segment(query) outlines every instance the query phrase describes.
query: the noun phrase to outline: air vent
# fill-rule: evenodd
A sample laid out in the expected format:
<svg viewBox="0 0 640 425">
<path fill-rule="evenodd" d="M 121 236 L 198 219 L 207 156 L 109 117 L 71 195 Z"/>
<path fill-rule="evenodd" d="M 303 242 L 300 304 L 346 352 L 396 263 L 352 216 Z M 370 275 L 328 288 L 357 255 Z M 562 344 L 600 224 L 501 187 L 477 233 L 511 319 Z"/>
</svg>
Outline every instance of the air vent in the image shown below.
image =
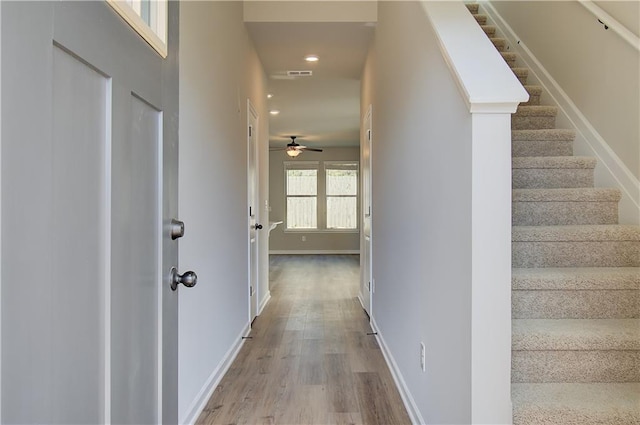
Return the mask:
<svg viewBox="0 0 640 425">
<path fill-rule="evenodd" d="M 312 76 L 312 71 L 310 70 L 305 70 L 301 71 L 287 71 L 287 75 L 290 77 L 308 77 Z"/>
</svg>

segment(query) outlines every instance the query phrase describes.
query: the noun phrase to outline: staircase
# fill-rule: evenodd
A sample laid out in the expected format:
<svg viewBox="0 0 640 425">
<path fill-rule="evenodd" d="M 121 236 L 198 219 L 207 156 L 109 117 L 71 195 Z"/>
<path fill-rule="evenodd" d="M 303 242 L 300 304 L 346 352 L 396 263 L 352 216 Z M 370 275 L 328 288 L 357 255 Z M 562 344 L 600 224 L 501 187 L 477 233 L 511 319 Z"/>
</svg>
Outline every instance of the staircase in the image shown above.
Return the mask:
<svg viewBox="0 0 640 425">
<path fill-rule="evenodd" d="M 573 156 L 574 130 L 556 128 L 557 107 L 539 104 L 543 87 L 527 84 L 529 69 L 518 66 L 517 55 L 508 51 L 508 41 L 496 35 L 496 27 L 487 24 L 487 16 L 479 14 L 478 4 L 467 4 L 469 9 L 530 95 L 530 100 L 520 105 L 512 118 L 512 191 L 512 383 L 513 423 L 517 425 L 550 424 L 592 425 L 597 424 L 627 425 L 640 423 L 640 227 L 618 225 L 618 203 L 621 196 L 618 189 L 594 188 L 595 158 Z"/>
</svg>

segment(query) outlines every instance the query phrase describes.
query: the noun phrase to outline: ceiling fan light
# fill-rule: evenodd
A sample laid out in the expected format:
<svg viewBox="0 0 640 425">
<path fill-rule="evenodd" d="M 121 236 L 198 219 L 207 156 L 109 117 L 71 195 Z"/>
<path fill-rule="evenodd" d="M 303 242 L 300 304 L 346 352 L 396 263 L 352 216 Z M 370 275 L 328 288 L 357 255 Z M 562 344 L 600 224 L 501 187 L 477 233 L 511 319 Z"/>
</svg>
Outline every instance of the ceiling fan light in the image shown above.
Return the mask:
<svg viewBox="0 0 640 425">
<path fill-rule="evenodd" d="M 286 150 L 287 155 L 291 157 L 297 157 L 301 152 L 301 151 L 294 148 L 290 148 Z"/>
<path fill-rule="evenodd" d="M 305 57 L 305 60 L 308 62 L 315 62 L 319 61 L 319 57 L 316 55 L 309 55 Z"/>
</svg>

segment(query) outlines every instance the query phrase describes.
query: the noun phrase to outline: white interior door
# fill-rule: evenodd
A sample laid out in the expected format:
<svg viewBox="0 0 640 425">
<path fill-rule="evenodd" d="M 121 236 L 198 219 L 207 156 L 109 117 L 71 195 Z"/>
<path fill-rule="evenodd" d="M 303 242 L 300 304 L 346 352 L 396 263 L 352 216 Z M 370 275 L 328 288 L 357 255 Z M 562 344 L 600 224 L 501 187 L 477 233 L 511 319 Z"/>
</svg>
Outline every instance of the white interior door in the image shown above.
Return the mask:
<svg viewBox="0 0 640 425">
<path fill-rule="evenodd" d="M 172 56 L 176 19 L 170 25 L 169 59 L 161 58 L 106 3 L 102 2 L 2 2 L 2 180 L 1 350 L 1 423 L 127 423 L 131 424 L 177 422 L 177 325 L 177 295 L 169 290 L 168 271 L 177 261 L 177 246 L 163 226 L 177 211 L 177 62 Z"/>
<path fill-rule="evenodd" d="M 249 215 L 249 286 L 250 319 L 252 322 L 258 313 L 258 297 L 259 273 L 258 265 L 259 249 L 258 238 L 263 229 L 263 225 L 259 221 L 259 201 L 258 197 L 259 183 L 258 164 L 257 159 L 258 121 L 258 115 L 250 101 L 248 101 L 248 166 L 248 193 Z"/>
<path fill-rule="evenodd" d="M 363 120 L 361 141 L 362 145 L 362 184 L 363 188 L 362 193 L 362 231 L 363 235 L 362 240 L 363 245 L 361 251 L 361 297 L 365 311 L 372 317 L 374 283 L 372 273 L 372 225 L 371 227 L 372 211 L 371 202 L 372 196 L 371 175 L 372 169 L 371 165 L 372 141 L 372 108 L 370 106 Z"/>
</svg>

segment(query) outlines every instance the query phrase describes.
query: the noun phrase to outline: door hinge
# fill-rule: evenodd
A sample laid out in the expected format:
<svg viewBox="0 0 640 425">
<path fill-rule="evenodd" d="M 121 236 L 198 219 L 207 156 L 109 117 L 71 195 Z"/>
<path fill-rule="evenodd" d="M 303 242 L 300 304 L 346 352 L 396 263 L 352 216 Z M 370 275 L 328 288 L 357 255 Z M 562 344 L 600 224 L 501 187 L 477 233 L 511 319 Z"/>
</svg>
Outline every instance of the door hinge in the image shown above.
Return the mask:
<svg viewBox="0 0 640 425">
<path fill-rule="evenodd" d="M 254 295 L 254 291 L 253 286 L 250 286 L 250 296 L 253 296 Z"/>
<path fill-rule="evenodd" d="M 368 140 L 371 141 L 371 130 L 368 130 L 367 132 L 368 136 Z"/>
<path fill-rule="evenodd" d="M 249 137 L 252 137 L 252 126 L 249 126 Z"/>
<path fill-rule="evenodd" d="M 369 281 L 368 284 L 368 289 L 370 293 L 371 291 L 371 281 Z"/>
<path fill-rule="evenodd" d="M 252 215 L 252 208 L 250 205 L 249 210 L 249 217 L 253 216 Z"/>
</svg>

